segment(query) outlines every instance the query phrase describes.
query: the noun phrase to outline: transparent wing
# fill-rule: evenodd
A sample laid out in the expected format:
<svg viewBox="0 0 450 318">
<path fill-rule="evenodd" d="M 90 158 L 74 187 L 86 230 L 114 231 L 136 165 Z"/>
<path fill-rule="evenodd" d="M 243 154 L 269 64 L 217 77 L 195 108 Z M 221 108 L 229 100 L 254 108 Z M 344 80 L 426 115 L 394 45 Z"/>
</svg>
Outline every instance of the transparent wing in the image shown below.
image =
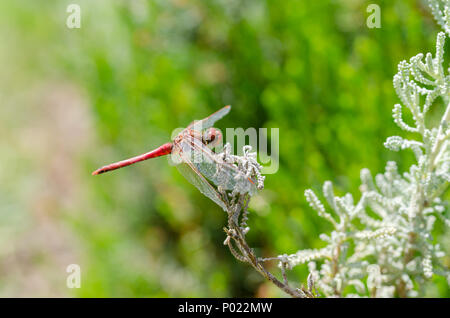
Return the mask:
<svg viewBox="0 0 450 318">
<path fill-rule="evenodd" d="M 176 166 L 182 175 L 192 184 L 203 194 L 212 200 L 221 207 L 225 211 L 227 211 L 226 205 L 221 196 L 217 191 L 198 171 L 194 165 L 183 157 L 181 152 L 178 152 L 175 156 L 181 155 L 180 161 Z"/>
<path fill-rule="evenodd" d="M 221 187 L 226 190 L 236 190 L 240 193 L 247 193 L 254 194 L 256 191 L 256 186 L 254 182 L 239 171 L 237 167 L 229 163 L 220 161 L 214 153 L 199 140 L 195 138 L 184 139 L 180 144 L 181 150 L 183 154 L 183 161 L 189 162 L 205 177 L 216 185 Z"/>
<path fill-rule="evenodd" d="M 212 127 L 216 121 L 217 121 L 229 113 L 231 107 L 232 106 L 228 105 L 217 111 L 204 119 L 192 122 L 188 127 L 194 130 L 200 131 L 204 129 Z"/>
</svg>

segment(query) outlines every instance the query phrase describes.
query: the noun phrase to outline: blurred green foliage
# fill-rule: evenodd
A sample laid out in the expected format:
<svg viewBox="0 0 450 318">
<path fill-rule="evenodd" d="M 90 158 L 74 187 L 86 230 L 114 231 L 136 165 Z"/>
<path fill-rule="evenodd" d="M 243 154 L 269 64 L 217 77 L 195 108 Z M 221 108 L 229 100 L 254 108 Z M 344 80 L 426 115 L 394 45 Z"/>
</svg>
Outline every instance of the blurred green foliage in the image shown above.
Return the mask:
<svg viewBox="0 0 450 318">
<path fill-rule="evenodd" d="M 438 28 L 423 1 L 375 1 L 381 8 L 381 29 L 366 28 L 367 6 L 374 1 L 354 0 L 260 0 L 56 1 L 19 1 L 0 2 L 0 55 L 3 66 L 0 78 L 2 106 L 0 110 L 0 295 L 111 297 L 151 297 L 286 296 L 265 281 L 247 265 L 237 262 L 223 245 L 226 216 L 221 209 L 191 186 L 163 157 L 98 177 L 89 174 L 99 166 L 150 150 L 169 140 L 172 130 L 204 117 L 225 104 L 233 105 L 231 113 L 216 125 L 220 128 L 233 127 L 280 128 L 280 170 L 266 178 L 265 190 L 252 201 L 249 241 L 261 256 L 269 256 L 323 246 L 318 236 L 331 228 L 309 208 L 302 194 L 307 187 L 319 191 L 324 180 L 333 180 L 339 194 L 348 191 L 359 197 L 359 170 L 366 167 L 375 173 L 383 171 L 387 160 L 396 160 L 403 171 L 414 161 L 411 153 L 392 153 L 382 147 L 386 137 L 402 133 L 391 120 L 391 109 L 398 100 L 391 84 L 398 62 L 421 52 L 433 51 Z M 66 289 L 66 266 L 72 263 L 80 264 L 82 272 L 81 289 Z M 77 2 L 81 7 L 81 29 L 66 28 L 66 6 Z M 450 292 L 444 279 L 435 278 L 429 296 L 449 296 Z M 288 274 L 293 281 L 304 282 L 307 274 L 306 268 L 300 268 Z M 443 109 L 438 107 L 432 110 L 437 116 Z"/>
</svg>

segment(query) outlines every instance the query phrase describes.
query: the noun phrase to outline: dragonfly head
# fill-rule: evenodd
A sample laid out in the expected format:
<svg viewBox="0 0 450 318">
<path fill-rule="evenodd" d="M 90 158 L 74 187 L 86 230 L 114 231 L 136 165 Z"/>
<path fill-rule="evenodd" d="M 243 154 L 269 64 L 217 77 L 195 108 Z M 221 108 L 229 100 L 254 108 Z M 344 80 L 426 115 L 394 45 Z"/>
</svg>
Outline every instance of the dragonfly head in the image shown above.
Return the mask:
<svg viewBox="0 0 450 318">
<path fill-rule="evenodd" d="M 219 145 L 222 140 L 222 135 L 221 131 L 215 128 L 208 128 L 203 134 L 202 139 L 203 143 L 209 147 L 209 148 L 213 148 L 218 145 Z"/>
</svg>

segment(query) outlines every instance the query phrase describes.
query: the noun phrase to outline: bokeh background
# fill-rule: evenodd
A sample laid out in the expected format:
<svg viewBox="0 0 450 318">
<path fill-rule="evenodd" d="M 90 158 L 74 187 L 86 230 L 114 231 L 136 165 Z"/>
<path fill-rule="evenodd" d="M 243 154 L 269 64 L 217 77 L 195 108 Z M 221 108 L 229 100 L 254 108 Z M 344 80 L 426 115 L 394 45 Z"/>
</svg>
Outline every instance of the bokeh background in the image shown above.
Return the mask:
<svg viewBox="0 0 450 318">
<path fill-rule="evenodd" d="M 324 246 L 317 236 L 331 228 L 309 208 L 303 195 L 304 189 L 311 188 L 319 192 L 324 180 L 333 180 L 338 195 L 349 191 L 359 199 L 359 171 L 366 166 L 374 173 L 383 172 L 386 161 L 396 159 L 402 172 L 414 161 L 411 153 L 393 153 L 382 146 L 389 135 L 405 135 L 391 120 L 391 109 L 398 101 L 391 83 L 399 62 L 421 52 L 434 51 L 435 39 L 439 29 L 423 1 L 306 0 L 232 0 L 30 1 L 0 1 L 0 296 L 125 297 L 286 297 L 248 266 L 235 260 L 223 245 L 226 216 L 222 210 L 193 187 L 163 157 L 98 177 L 91 176 L 92 171 L 102 165 L 145 152 L 169 140 L 172 130 L 204 117 L 224 105 L 233 104 L 232 112 L 218 123 L 216 127 L 275 127 L 280 129 L 280 170 L 266 177 L 265 190 L 252 200 L 248 239 L 259 255 L 270 256 Z M 81 265 L 81 289 L 66 288 L 66 267 L 73 263 Z M 67 7 L 71 2 L 81 5 L 81 29 L 66 28 Z M 372 2 L 381 7 L 381 29 L 369 29 L 366 25 L 367 7 Z M 450 293 L 445 279 L 434 277 L 426 296 L 448 297 Z M 291 281 L 304 282 L 307 275 L 305 266 L 288 273 Z M 438 227 L 435 239 L 450 242 Z M 433 109 L 432 118 L 444 110 L 439 105 Z M 271 268 L 278 275 L 275 263 Z"/>
</svg>

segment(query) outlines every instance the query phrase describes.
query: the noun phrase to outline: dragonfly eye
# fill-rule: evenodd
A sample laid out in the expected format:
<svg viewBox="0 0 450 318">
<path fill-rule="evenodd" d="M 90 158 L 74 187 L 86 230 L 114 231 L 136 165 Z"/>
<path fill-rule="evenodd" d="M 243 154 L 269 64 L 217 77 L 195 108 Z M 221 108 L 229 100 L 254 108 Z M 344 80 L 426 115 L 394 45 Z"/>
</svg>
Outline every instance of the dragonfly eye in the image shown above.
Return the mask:
<svg viewBox="0 0 450 318">
<path fill-rule="evenodd" d="M 215 147 L 220 141 L 222 136 L 220 131 L 214 128 L 209 128 L 203 135 L 203 143 L 207 145 L 212 148 L 213 147 Z"/>
</svg>

